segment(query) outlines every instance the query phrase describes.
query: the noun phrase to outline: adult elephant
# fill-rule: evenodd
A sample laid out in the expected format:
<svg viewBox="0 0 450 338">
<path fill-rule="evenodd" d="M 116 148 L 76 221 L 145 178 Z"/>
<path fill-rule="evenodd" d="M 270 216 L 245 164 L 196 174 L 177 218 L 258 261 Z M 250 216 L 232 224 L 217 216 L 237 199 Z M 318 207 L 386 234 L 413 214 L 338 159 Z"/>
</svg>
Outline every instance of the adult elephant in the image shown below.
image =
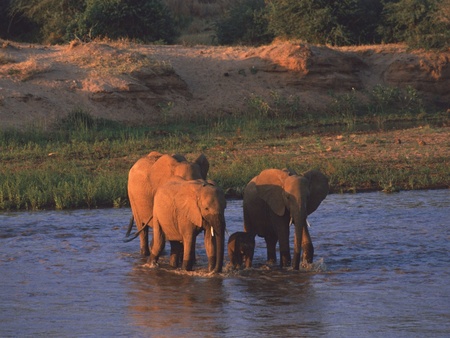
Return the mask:
<svg viewBox="0 0 450 338">
<path fill-rule="evenodd" d="M 206 179 L 209 168 L 209 163 L 205 155 L 201 154 L 194 162 L 188 162 L 184 156 L 176 154 L 172 155 L 162 154 L 158 152 L 152 152 L 141 158 L 133 165 L 129 172 L 128 179 L 128 194 L 133 215 L 134 220 L 136 224 L 140 238 L 140 251 L 142 255 L 149 256 L 150 252 L 148 236 L 149 227 L 152 227 L 153 207 L 154 196 L 158 188 L 163 185 L 174 176 L 178 176 L 188 180 L 197 179 Z M 128 236 L 131 230 L 133 218 L 130 225 L 127 235 Z"/>
<path fill-rule="evenodd" d="M 153 244 L 148 262 L 153 265 L 157 263 L 166 239 L 172 243 L 182 243 L 184 248 L 183 252 L 182 269 L 190 271 L 194 266 L 196 237 L 200 232 L 205 231 L 205 247 L 208 258 L 208 271 L 221 272 L 223 267 L 225 223 L 224 211 L 226 207 L 225 193 L 217 186 L 211 182 L 203 180 L 185 180 L 179 177 L 174 177 L 158 189 L 154 198 L 153 221 Z M 180 259 L 172 256 L 180 254 L 177 250 L 171 251 L 171 265 L 176 266 Z"/>
<path fill-rule="evenodd" d="M 267 245 L 267 254 L 268 262 L 276 263 L 276 244 L 279 240 L 280 258 L 280 265 L 283 267 L 291 265 L 291 258 L 289 242 L 289 227 L 292 222 L 295 226 L 294 249 L 293 269 L 299 269 L 301 249 L 303 249 L 302 264 L 313 262 L 314 249 L 307 225 L 307 216 L 315 211 L 328 194 L 329 186 L 327 177 L 318 170 L 312 170 L 300 175 L 292 171 L 275 169 L 268 169 L 263 171 L 249 182 L 244 191 L 243 205 L 244 213 L 244 227 L 245 231 L 264 238 Z"/>
</svg>

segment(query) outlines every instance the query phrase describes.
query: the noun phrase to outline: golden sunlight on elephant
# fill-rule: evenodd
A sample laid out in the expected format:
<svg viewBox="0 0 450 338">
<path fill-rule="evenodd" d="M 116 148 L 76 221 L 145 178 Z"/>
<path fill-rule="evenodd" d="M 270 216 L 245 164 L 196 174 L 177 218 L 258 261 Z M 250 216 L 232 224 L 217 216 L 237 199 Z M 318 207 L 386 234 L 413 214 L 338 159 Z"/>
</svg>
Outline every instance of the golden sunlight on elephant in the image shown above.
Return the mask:
<svg viewBox="0 0 450 338">
<path fill-rule="evenodd" d="M 285 267 L 291 265 L 291 258 L 289 242 L 289 227 L 292 222 L 295 226 L 294 247 L 294 258 L 292 264 L 294 269 L 299 269 L 301 252 L 303 248 L 302 266 L 313 262 L 314 250 L 307 224 L 307 216 L 315 211 L 328 194 L 329 186 L 327 177 L 317 170 L 312 170 L 300 175 L 292 171 L 275 169 L 266 169 L 250 181 L 244 191 L 243 207 L 244 211 L 244 227 L 245 231 L 264 238 L 267 245 L 267 258 L 269 263 L 276 263 L 276 245 L 279 241 L 280 257 L 280 266 Z"/>
<path fill-rule="evenodd" d="M 178 176 L 187 180 L 200 179 L 206 179 L 209 168 L 209 163 L 206 157 L 202 154 L 193 162 L 187 161 L 185 157 L 181 155 L 172 155 L 162 154 L 158 152 L 152 152 L 141 158 L 133 165 L 129 172 L 128 179 L 128 194 L 133 216 L 138 232 L 135 234 L 140 236 L 140 251 L 142 255 L 149 256 L 150 250 L 148 236 L 149 227 L 153 227 L 153 205 L 155 193 L 159 187 L 163 185 L 174 176 Z M 129 236 L 133 222 L 131 219 L 127 235 Z"/>
</svg>

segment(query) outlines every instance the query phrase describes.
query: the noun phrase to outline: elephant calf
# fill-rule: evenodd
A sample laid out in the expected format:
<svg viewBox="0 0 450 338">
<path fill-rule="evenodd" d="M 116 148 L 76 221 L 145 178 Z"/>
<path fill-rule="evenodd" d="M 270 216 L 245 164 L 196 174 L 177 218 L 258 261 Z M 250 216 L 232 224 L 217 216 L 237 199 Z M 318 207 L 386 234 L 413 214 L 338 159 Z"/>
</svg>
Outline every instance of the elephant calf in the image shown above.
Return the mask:
<svg viewBox="0 0 450 338">
<path fill-rule="evenodd" d="M 255 236 L 249 233 L 245 232 L 235 232 L 229 237 L 228 244 L 228 254 L 231 264 L 234 269 L 239 269 L 245 262 L 245 268 L 251 268 L 252 264 L 255 246 Z"/>
</svg>

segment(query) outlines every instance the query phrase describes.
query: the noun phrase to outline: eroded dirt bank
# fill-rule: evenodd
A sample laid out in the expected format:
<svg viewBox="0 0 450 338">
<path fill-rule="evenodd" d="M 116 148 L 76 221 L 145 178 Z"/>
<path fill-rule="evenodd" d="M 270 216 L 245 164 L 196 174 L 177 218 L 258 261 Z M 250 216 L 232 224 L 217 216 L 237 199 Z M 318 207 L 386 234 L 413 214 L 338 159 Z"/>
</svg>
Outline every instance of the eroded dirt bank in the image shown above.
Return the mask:
<svg viewBox="0 0 450 338">
<path fill-rule="evenodd" d="M 364 93 L 377 85 L 405 87 L 410 86 L 418 90 L 425 100 L 439 105 L 445 110 L 450 108 L 450 51 L 438 53 L 419 51 L 408 51 L 405 46 L 394 45 L 347 48 L 332 48 L 282 42 L 262 47 L 159 46 L 97 43 L 50 46 L 27 45 L 0 41 L 0 119 L 2 128 L 30 126 L 47 127 L 56 119 L 79 107 L 96 116 L 131 123 L 156 123 L 162 116 L 171 118 L 183 115 L 203 115 L 223 114 L 244 111 L 250 97 L 257 96 L 269 99 L 275 96 L 298 97 L 303 108 L 314 110 L 324 109 L 330 101 L 330 93 L 339 93 L 355 89 L 364 100 Z M 155 60 L 158 66 L 150 65 L 147 60 Z"/>
</svg>

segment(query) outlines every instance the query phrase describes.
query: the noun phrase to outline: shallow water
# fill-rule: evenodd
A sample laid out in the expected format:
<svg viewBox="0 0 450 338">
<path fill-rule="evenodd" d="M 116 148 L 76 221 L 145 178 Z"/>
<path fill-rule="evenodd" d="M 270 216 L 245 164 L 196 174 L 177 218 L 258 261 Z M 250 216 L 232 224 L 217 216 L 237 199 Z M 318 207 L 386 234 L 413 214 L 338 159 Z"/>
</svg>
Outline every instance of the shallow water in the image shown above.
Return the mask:
<svg viewBox="0 0 450 338">
<path fill-rule="evenodd" d="M 310 230 L 315 247 L 315 264 L 305 272 L 266 266 L 265 242 L 258 237 L 253 269 L 236 272 L 225 271 L 217 276 L 207 275 L 202 234 L 197 239 L 197 265 L 192 273 L 167 268 L 167 257 L 163 257 L 159 269 L 147 268 L 139 255 L 139 240 L 128 243 L 122 242 L 130 214 L 130 209 L 118 209 L 0 213 L 0 337 L 31 336 L 124 336 L 147 337 L 193 336 L 226 337 L 306 337 L 393 336 L 397 337 L 448 336 L 450 332 L 450 207 L 450 190 L 404 192 L 393 194 L 378 193 L 330 195 L 309 219 L 312 226 Z M 242 229 L 242 200 L 228 202 L 226 217 L 229 234 Z"/>
</svg>

